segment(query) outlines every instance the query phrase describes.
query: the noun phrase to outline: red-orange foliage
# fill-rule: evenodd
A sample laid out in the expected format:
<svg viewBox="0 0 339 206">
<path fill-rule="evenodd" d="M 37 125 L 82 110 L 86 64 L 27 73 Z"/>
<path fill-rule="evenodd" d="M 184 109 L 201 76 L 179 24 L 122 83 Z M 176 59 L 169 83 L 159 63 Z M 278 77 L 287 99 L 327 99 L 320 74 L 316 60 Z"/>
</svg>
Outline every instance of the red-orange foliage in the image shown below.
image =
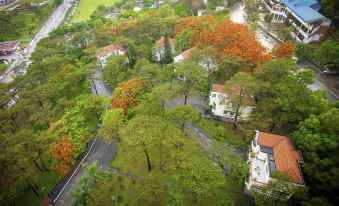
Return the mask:
<svg viewBox="0 0 339 206">
<path fill-rule="evenodd" d="M 265 62 L 271 59 L 271 55 L 268 53 L 264 47 L 260 45 L 256 38 L 255 33 L 250 30 L 248 26 L 241 24 L 235 23 L 229 20 L 224 20 L 218 25 L 214 17 L 208 16 L 202 16 L 200 17 L 191 17 L 185 18 L 178 20 L 175 26 L 174 33 L 176 35 L 182 31 L 188 29 L 193 31 L 193 36 L 190 43 L 195 46 L 204 47 L 209 45 L 213 45 L 218 52 L 220 56 L 234 56 L 238 57 L 243 60 L 256 66 Z"/>
<path fill-rule="evenodd" d="M 73 158 L 76 152 L 74 148 L 71 143 L 67 137 L 62 137 L 57 143 L 53 145 L 52 152 L 54 160 L 52 167 L 53 170 L 59 173 L 62 177 L 66 175 L 70 170 L 70 168 L 74 162 Z"/>
<path fill-rule="evenodd" d="M 258 43 L 254 32 L 251 31 L 248 26 L 241 24 L 235 23 L 229 20 L 224 20 L 216 29 L 214 39 L 214 46 L 219 52 L 220 56 L 232 55 L 238 57 L 243 60 L 249 63 L 256 65 L 261 64 L 271 59 L 271 55 L 267 53 L 266 49 Z"/>
<path fill-rule="evenodd" d="M 274 48 L 272 54 L 273 52 L 273 55 L 277 58 L 283 58 L 287 59 L 291 58 L 294 53 L 294 46 L 290 43 L 286 42 L 288 43 L 283 43 L 278 45 Z"/>
<path fill-rule="evenodd" d="M 112 107 L 115 108 L 120 108 L 124 110 L 124 114 L 127 115 L 128 113 L 128 108 L 131 106 L 135 106 L 137 105 L 136 96 L 141 93 L 145 85 L 143 81 L 139 79 L 135 78 L 125 82 L 124 82 L 118 85 L 118 86 L 114 91 L 112 98 Z"/>
<path fill-rule="evenodd" d="M 201 47 L 210 46 L 213 41 L 216 22 L 215 18 L 212 16 L 202 16 L 200 17 L 192 17 L 182 18 L 177 21 L 175 25 L 174 31 L 174 35 L 176 35 L 181 32 L 185 30 L 192 30 L 193 32 L 193 36 L 190 43 L 195 46 Z"/>
</svg>

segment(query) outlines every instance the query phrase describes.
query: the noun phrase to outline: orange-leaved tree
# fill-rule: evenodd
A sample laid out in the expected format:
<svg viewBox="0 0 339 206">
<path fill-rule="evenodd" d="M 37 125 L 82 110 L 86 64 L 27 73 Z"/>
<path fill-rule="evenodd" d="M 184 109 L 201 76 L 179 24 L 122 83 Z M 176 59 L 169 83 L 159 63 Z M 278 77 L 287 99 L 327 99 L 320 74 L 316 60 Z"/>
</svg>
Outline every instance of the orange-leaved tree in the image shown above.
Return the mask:
<svg viewBox="0 0 339 206">
<path fill-rule="evenodd" d="M 280 44 L 276 46 L 275 46 L 272 52 L 275 57 L 278 58 L 282 59 L 283 58 L 287 59 L 291 58 L 294 53 L 294 48 L 293 44 L 292 44 L 288 42 Z"/>
<path fill-rule="evenodd" d="M 266 50 L 257 40 L 254 32 L 252 32 L 248 26 L 241 24 L 235 23 L 229 20 L 223 20 L 217 27 L 215 31 L 213 40 L 214 42 L 214 46 L 219 53 L 220 56 L 233 56 L 238 57 L 246 62 L 256 66 L 265 62 L 271 59 L 271 56 Z"/>
<path fill-rule="evenodd" d="M 136 97 L 141 93 L 144 88 L 145 83 L 144 82 L 144 81 L 137 78 L 135 78 L 126 82 L 120 83 L 116 89 L 115 89 L 113 94 L 111 103 L 113 108 L 120 108 L 124 110 L 124 114 L 127 115 L 128 113 L 128 108 L 132 106 L 136 106 L 137 104 Z"/>
<path fill-rule="evenodd" d="M 72 144 L 67 137 L 63 137 L 58 140 L 58 142 L 53 145 L 52 149 L 52 153 L 54 161 L 52 167 L 53 170 L 57 172 L 63 177 L 70 171 L 70 168 L 74 162 L 74 156 L 76 152 Z"/>
<path fill-rule="evenodd" d="M 190 42 L 191 45 L 201 47 L 205 47 L 211 45 L 213 38 L 216 22 L 215 18 L 212 16 L 202 16 L 200 17 L 192 17 L 182 18 L 178 20 L 177 21 L 175 25 L 174 32 L 175 36 L 182 32 L 188 31 L 188 30 L 192 31 L 193 34 L 191 39 Z"/>
</svg>

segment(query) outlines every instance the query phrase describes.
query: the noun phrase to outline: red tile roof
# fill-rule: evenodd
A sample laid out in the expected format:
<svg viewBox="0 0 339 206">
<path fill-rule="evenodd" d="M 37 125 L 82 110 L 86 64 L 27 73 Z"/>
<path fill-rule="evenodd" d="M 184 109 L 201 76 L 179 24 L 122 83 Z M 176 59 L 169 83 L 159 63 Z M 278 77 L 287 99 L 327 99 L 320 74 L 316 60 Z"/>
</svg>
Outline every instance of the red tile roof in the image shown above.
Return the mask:
<svg viewBox="0 0 339 206">
<path fill-rule="evenodd" d="M 6 52 L 12 49 L 17 46 L 17 45 L 20 41 L 18 40 L 13 41 L 7 42 L 0 44 L 0 51 L 5 52 Z"/>
<path fill-rule="evenodd" d="M 197 48 L 195 47 L 188 49 L 181 53 L 180 55 L 184 57 L 183 58 L 184 60 L 189 58 L 190 53 L 195 49 Z"/>
<path fill-rule="evenodd" d="M 224 85 L 216 84 L 212 84 L 212 88 L 211 91 L 216 92 L 222 93 L 224 89 Z"/>
<path fill-rule="evenodd" d="M 292 142 L 289 137 L 268 133 L 263 132 L 259 132 L 258 144 L 263 146 L 272 147 L 273 149 L 273 153 L 275 161 L 276 169 L 278 171 L 286 173 L 295 183 L 302 184 L 304 183 L 303 180 L 301 171 L 299 167 L 298 161 L 302 161 L 302 157 L 300 151 L 295 150 Z"/>
<path fill-rule="evenodd" d="M 113 52 L 116 51 L 123 50 L 121 51 L 125 50 L 124 46 L 121 44 L 111 44 L 109 45 L 108 45 L 99 49 L 97 52 L 97 56 L 101 57 Z"/>
<path fill-rule="evenodd" d="M 165 37 L 163 36 L 161 36 L 159 40 L 156 41 L 156 45 L 159 49 L 160 48 L 164 47 L 164 43 Z M 175 44 L 175 43 L 174 39 L 170 38 L 169 37 L 169 42 L 170 46 L 174 46 Z"/>
<path fill-rule="evenodd" d="M 214 92 L 225 93 L 224 89 L 224 85 L 216 84 L 212 84 L 211 92 L 212 91 Z M 255 103 L 253 99 L 250 95 L 246 96 L 245 95 L 244 102 L 247 105 L 254 105 Z M 240 91 L 235 89 L 233 89 L 235 90 L 231 92 L 234 94 L 234 95 L 238 93 L 239 95 Z"/>
</svg>

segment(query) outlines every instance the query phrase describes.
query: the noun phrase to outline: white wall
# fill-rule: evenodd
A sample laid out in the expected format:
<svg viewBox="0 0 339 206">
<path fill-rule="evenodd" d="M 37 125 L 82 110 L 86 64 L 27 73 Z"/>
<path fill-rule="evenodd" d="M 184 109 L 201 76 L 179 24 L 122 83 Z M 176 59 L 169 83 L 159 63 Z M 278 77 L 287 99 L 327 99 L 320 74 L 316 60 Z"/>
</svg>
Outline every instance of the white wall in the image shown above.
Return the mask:
<svg viewBox="0 0 339 206">
<path fill-rule="evenodd" d="M 222 117 L 235 118 L 235 108 L 233 108 L 232 103 L 227 100 L 227 94 L 216 92 L 211 91 L 210 94 L 209 99 L 209 103 L 212 107 L 212 112 L 214 115 Z M 240 108 L 238 118 L 242 120 L 247 120 L 252 112 L 253 108 L 252 106 L 245 106 Z M 224 111 L 226 110 L 227 112 Z"/>
</svg>

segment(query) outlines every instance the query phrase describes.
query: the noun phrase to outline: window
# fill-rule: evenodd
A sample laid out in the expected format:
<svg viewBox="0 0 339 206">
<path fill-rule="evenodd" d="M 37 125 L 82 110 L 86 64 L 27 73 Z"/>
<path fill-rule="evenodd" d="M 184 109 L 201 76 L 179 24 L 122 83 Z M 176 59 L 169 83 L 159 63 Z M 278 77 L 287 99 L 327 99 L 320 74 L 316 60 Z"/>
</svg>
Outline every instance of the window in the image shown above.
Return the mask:
<svg viewBox="0 0 339 206">
<path fill-rule="evenodd" d="M 216 97 L 216 94 L 212 94 L 212 97 Z"/>
<path fill-rule="evenodd" d="M 212 109 L 215 110 L 216 108 L 216 103 L 214 101 L 213 104 Z"/>
</svg>

